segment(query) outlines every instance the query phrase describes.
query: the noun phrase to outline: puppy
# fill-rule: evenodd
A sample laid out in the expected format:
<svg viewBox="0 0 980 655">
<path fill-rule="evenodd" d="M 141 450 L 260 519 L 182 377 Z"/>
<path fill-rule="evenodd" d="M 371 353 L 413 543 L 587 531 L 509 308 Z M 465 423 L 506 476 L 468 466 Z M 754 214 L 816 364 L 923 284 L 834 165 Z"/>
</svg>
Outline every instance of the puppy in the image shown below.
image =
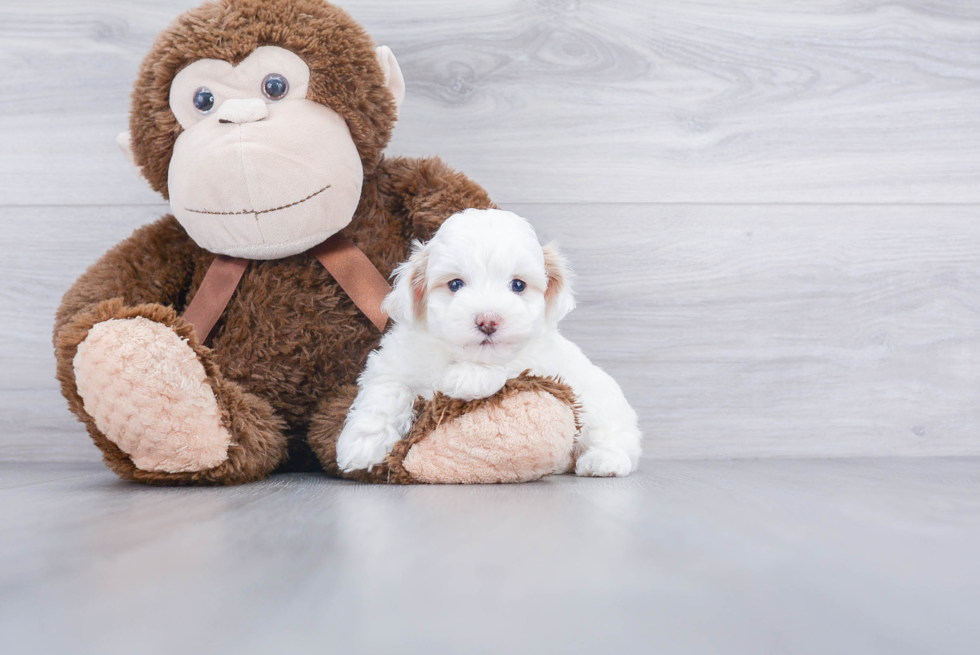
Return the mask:
<svg viewBox="0 0 980 655">
<path fill-rule="evenodd" d="M 463 401 L 487 397 L 498 391 L 506 381 L 529 369 L 533 375 L 558 377 L 573 389 L 582 407 L 575 473 L 582 476 L 626 476 L 637 468 L 642 443 L 636 415 L 616 382 L 559 333 L 556 325 L 574 306 L 568 264 L 553 244 L 542 248 L 529 222 L 507 211 L 470 209 L 450 217 L 427 244 L 416 243 L 410 259 L 395 270 L 395 286 L 382 305 L 394 323 L 368 361 L 359 381 L 359 390 L 337 444 L 338 465 L 345 471 L 364 469 L 380 463 L 396 442 L 402 439 L 413 425 L 413 404 L 418 395 L 430 400 L 436 390 Z"/>
</svg>

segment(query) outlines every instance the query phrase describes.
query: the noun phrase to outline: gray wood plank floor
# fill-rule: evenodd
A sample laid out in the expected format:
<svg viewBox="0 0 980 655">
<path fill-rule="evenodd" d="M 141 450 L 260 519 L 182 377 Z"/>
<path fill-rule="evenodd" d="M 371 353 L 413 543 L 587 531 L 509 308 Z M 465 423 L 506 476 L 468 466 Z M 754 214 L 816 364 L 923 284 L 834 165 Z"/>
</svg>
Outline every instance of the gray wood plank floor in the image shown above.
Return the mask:
<svg viewBox="0 0 980 655">
<path fill-rule="evenodd" d="M 0 626 L 5 652 L 98 654 L 327 652 L 382 653 L 631 653 L 974 654 L 980 635 L 980 567 L 980 459 L 893 458 L 865 460 L 646 461 L 637 476 L 620 480 L 585 480 L 567 476 L 519 486 L 394 488 L 352 484 L 310 475 L 287 475 L 237 489 L 156 489 L 122 483 L 98 465 L 0 465 Z"/>
</svg>

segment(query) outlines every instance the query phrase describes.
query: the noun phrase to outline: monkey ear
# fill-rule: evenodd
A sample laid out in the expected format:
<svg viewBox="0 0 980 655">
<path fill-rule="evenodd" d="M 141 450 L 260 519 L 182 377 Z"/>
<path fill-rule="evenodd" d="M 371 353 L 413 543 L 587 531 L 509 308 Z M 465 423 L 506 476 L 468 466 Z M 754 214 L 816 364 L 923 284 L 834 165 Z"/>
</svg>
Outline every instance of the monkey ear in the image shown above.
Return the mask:
<svg viewBox="0 0 980 655">
<path fill-rule="evenodd" d="M 125 158 L 134 168 L 139 176 L 144 179 L 142 168 L 136 164 L 132 148 L 132 144 L 131 133 L 128 131 L 118 133 L 116 140 Z"/>
<path fill-rule="evenodd" d="M 399 65 L 391 49 L 387 46 L 380 46 L 376 48 L 376 54 L 385 77 L 385 84 L 391 92 L 394 98 L 397 111 L 400 107 L 405 97 L 406 90 L 404 78 Z"/>
<path fill-rule="evenodd" d="M 418 241 L 414 241 L 410 259 L 399 266 L 394 271 L 395 281 L 393 289 L 386 297 L 382 304 L 382 308 L 394 322 L 409 323 L 420 322 L 424 320 L 426 312 L 428 289 L 427 273 L 428 253 L 426 246 Z"/>
<path fill-rule="evenodd" d="M 575 302 L 571 287 L 571 281 L 574 275 L 571 270 L 567 260 L 559 250 L 555 241 L 543 247 L 545 266 L 547 277 L 547 287 L 545 294 L 547 319 L 552 325 L 556 324 L 575 307 Z"/>
</svg>

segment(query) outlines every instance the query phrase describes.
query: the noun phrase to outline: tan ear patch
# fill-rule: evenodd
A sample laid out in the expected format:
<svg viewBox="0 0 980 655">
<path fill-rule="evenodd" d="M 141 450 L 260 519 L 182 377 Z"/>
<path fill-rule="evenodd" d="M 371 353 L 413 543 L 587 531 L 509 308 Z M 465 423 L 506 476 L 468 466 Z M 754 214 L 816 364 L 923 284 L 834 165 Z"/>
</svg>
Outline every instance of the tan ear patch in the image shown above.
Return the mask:
<svg viewBox="0 0 980 655">
<path fill-rule="evenodd" d="M 566 288 L 567 284 L 566 275 L 567 265 L 563 257 L 554 244 L 549 244 L 542 247 L 544 258 L 545 268 L 547 279 L 547 287 L 545 293 L 546 302 L 553 303 Z"/>
<path fill-rule="evenodd" d="M 427 276 L 428 254 L 427 250 L 421 250 L 417 256 L 412 273 L 411 284 L 413 307 L 414 314 L 417 321 L 421 321 L 425 319 L 428 299 L 428 283 Z"/>
</svg>

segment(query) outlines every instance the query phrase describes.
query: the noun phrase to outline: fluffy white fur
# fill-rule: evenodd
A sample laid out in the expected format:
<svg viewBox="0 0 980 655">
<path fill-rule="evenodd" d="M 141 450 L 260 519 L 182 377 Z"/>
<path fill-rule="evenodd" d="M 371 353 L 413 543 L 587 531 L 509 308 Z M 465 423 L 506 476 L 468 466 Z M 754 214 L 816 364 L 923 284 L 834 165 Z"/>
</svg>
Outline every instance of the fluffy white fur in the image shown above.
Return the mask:
<svg viewBox="0 0 980 655">
<path fill-rule="evenodd" d="M 337 445 L 338 463 L 346 471 L 369 468 L 381 462 L 396 442 L 405 437 L 413 422 L 413 405 L 416 397 L 431 398 L 436 390 L 465 401 L 490 396 L 527 368 L 535 375 L 559 377 L 574 389 L 582 407 L 579 449 L 575 472 L 583 476 L 625 476 L 636 469 L 642 445 L 636 416 L 616 382 L 559 333 L 557 324 L 574 306 L 568 264 L 552 243 L 542 248 L 529 222 L 507 211 L 470 209 L 450 217 L 427 244 L 416 243 L 411 258 L 397 269 L 394 288 L 383 304 L 395 324 L 371 355 L 359 380 L 359 391 Z M 526 284 L 522 292 L 514 291 L 514 279 Z"/>
</svg>

